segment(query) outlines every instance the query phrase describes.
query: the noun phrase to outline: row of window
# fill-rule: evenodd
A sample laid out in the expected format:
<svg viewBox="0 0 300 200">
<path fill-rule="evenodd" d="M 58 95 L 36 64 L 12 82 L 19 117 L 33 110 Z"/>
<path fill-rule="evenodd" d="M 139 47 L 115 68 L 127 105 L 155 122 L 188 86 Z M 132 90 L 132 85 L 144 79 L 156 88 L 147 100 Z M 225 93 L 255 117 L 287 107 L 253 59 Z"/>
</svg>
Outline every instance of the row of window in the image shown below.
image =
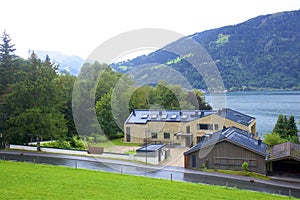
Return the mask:
<svg viewBox="0 0 300 200">
<path fill-rule="evenodd" d="M 217 124 L 197 124 L 197 130 L 219 130 L 219 125 Z"/>
<path fill-rule="evenodd" d="M 153 139 L 157 139 L 158 138 L 158 134 L 156 132 L 152 132 L 151 134 L 151 138 Z M 165 139 L 170 139 L 170 133 L 166 132 L 164 134 L 163 132 L 164 138 Z"/>
</svg>

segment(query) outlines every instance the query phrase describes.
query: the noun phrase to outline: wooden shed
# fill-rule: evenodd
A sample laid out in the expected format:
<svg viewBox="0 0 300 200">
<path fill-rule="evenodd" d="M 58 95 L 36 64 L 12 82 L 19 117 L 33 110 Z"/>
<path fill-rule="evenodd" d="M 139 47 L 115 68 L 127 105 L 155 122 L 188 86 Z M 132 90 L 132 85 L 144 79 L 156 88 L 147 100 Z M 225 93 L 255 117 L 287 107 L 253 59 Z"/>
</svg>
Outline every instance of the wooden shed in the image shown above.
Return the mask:
<svg viewBox="0 0 300 200">
<path fill-rule="evenodd" d="M 272 148 L 268 156 L 267 167 L 267 169 L 268 175 L 277 176 L 284 176 L 295 177 L 300 178 L 300 145 L 291 142 L 287 142 L 282 144 L 274 145 Z"/>
<path fill-rule="evenodd" d="M 196 145 L 191 148 L 191 149 L 184 153 L 185 159 L 185 168 L 197 169 L 201 169 L 205 167 L 209 169 L 215 169 L 236 170 L 240 171 L 242 166 L 243 162 L 247 162 L 249 166 L 249 171 L 250 171 L 262 174 L 266 174 L 266 165 L 267 145 L 262 142 L 261 140 L 257 140 L 254 138 L 252 133 L 239 129 L 235 127 L 231 127 L 212 134 L 208 134 Z"/>
</svg>

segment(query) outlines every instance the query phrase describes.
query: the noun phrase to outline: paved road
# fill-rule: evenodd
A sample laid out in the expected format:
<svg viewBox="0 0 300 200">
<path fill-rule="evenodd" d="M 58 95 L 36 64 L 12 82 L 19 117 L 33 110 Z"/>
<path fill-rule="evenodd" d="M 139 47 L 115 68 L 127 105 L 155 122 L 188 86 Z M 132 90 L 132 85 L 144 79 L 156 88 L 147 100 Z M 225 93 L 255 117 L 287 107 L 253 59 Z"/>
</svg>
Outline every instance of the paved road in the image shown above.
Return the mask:
<svg viewBox="0 0 300 200">
<path fill-rule="evenodd" d="M 157 166 L 147 165 L 139 163 L 120 160 L 114 160 L 90 156 L 84 156 L 52 153 L 23 151 L 17 150 L 2 150 L 0 153 L 0 159 L 23 161 L 61 165 L 72 167 L 107 171 L 145 176 L 182 181 L 211 184 L 216 185 L 221 185 L 231 187 L 236 187 L 241 189 L 245 189 L 265 192 L 279 194 L 288 195 L 290 194 L 295 197 L 300 197 L 300 179 L 288 179 L 284 180 L 280 179 L 264 180 L 241 176 L 218 173 L 212 173 L 192 170 L 174 166 Z"/>
</svg>

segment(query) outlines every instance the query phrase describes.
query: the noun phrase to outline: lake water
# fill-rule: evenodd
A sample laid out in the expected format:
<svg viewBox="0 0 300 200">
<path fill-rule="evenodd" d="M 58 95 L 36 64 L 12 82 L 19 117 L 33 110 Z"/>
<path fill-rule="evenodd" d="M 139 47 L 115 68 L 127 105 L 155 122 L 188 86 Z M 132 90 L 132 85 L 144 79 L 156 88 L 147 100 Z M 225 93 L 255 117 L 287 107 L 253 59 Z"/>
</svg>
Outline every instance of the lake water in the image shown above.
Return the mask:
<svg viewBox="0 0 300 200">
<path fill-rule="evenodd" d="M 226 107 L 230 108 L 249 115 L 255 117 L 257 121 L 257 131 L 260 136 L 262 136 L 266 133 L 272 131 L 277 120 L 279 114 L 287 115 L 288 117 L 293 114 L 299 130 L 300 128 L 298 123 L 300 118 L 300 91 L 250 91 L 248 92 L 230 92 L 226 93 L 226 97 L 224 98 Z M 211 96 L 207 94 L 206 99 L 211 104 Z"/>
</svg>

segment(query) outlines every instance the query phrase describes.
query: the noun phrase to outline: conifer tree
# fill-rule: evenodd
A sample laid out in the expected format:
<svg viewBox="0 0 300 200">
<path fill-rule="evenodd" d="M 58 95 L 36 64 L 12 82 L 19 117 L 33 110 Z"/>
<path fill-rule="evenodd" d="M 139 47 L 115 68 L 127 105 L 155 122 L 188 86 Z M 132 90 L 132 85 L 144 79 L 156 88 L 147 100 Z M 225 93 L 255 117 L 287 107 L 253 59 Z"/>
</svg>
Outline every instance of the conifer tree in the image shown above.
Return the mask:
<svg viewBox="0 0 300 200">
<path fill-rule="evenodd" d="M 1 37 L 2 42 L 0 45 L 0 95 L 3 95 L 7 90 L 8 85 L 14 82 L 14 74 L 15 72 L 14 67 L 15 69 L 14 63 L 14 59 L 16 56 L 13 51 L 17 50 L 13 47 L 16 45 L 12 44 L 11 43 L 11 39 L 9 35 L 4 31 Z"/>
<path fill-rule="evenodd" d="M 287 124 L 287 135 L 292 136 L 290 137 L 296 136 L 298 131 L 295 121 L 294 116 L 290 116 L 288 121 Z"/>
</svg>

